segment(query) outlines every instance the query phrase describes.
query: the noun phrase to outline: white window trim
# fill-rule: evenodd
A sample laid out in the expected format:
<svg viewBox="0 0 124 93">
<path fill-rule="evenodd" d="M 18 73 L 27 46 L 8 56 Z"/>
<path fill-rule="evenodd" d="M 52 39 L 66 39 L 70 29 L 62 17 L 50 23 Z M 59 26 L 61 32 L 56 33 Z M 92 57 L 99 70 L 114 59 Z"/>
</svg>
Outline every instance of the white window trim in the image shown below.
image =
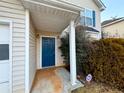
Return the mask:
<svg viewBox="0 0 124 93">
<path fill-rule="evenodd" d="M 40 38 L 40 59 L 39 63 L 40 67 L 39 65 L 40 69 L 42 69 L 49 68 L 51 67 L 45 67 L 43 68 L 42 65 L 42 38 L 44 37 L 55 38 L 55 66 L 50 66 L 53 67 L 57 66 L 57 36 L 51 36 L 41 35 Z"/>
<path fill-rule="evenodd" d="M 9 66 L 10 64 L 9 69 L 9 93 L 12 93 L 12 77 L 13 79 L 12 74 L 12 43 L 13 45 L 12 38 L 12 34 L 13 28 L 12 30 L 13 26 L 13 22 L 10 20 L 0 19 L 0 23 L 9 25 L 9 31 L 10 29 L 9 38 Z"/>
</svg>

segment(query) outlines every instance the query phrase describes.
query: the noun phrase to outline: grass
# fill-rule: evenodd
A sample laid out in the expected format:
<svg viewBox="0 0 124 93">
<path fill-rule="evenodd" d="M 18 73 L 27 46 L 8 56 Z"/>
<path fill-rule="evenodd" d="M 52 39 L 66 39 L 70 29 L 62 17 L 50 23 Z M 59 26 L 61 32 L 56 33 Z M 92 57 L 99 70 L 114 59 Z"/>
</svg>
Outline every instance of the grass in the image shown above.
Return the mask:
<svg viewBox="0 0 124 93">
<path fill-rule="evenodd" d="M 73 91 L 72 93 L 124 93 L 116 89 L 113 89 L 102 84 L 94 83 L 90 83 L 92 84 L 86 84 L 85 87 L 81 88 L 78 89 Z"/>
</svg>

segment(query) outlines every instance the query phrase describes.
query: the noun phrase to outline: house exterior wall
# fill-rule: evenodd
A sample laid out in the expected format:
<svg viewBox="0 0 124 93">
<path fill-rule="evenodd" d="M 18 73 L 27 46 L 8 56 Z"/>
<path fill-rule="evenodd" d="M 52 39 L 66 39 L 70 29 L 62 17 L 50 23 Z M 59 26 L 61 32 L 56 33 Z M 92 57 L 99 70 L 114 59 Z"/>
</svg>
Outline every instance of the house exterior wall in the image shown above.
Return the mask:
<svg viewBox="0 0 124 93">
<path fill-rule="evenodd" d="M 109 35 L 104 37 L 106 38 L 109 37 L 113 37 L 124 38 L 124 21 L 122 21 L 117 23 L 104 27 L 102 27 L 103 34 L 104 33 Z"/>
<path fill-rule="evenodd" d="M 37 68 L 40 69 L 41 69 L 40 65 L 41 59 L 40 61 L 41 56 L 40 53 L 41 55 L 40 47 L 41 49 L 41 44 L 40 40 L 42 36 L 49 36 L 56 37 L 56 48 L 57 46 L 56 54 L 57 52 L 56 57 L 56 66 L 61 66 L 66 65 L 62 62 L 64 61 L 63 57 L 61 57 L 61 50 L 59 48 L 61 44 L 60 38 L 59 37 L 61 33 L 57 32 L 47 32 L 41 31 L 43 32 L 38 31 L 37 36 Z"/>
<path fill-rule="evenodd" d="M 69 3 L 77 6 L 82 7 L 82 10 L 84 8 L 94 10 L 96 13 L 96 27 L 95 28 L 99 31 L 101 31 L 101 11 L 100 10 L 94 2 L 93 0 L 77 0 L 79 1 L 75 0 L 61 0 L 61 1 Z M 55 0 L 55 1 L 56 1 L 57 0 Z"/>
<path fill-rule="evenodd" d="M 67 2 L 71 4 L 73 4 L 77 6 L 82 7 L 82 10 L 84 8 L 94 10 L 96 14 L 96 26 L 92 28 L 94 28 L 98 30 L 99 32 L 100 30 L 100 32 L 95 34 L 96 38 L 95 36 L 95 39 L 100 39 L 101 38 L 101 12 L 97 5 L 95 4 L 93 0 L 77 0 L 79 1 L 75 0 L 62 0 L 63 2 Z M 94 37 L 94 36 L 93 35 L 93 37 Z"/>
<path fill-rule="evenodd" d="M 12 58 L 12 93 L 24 93 L 25 89 L 25 11 L 23 7 L 19 1 L 15 0 L 0 0 L 0 20 L 8 20 L 12 21 L 12 35 L 13 33 L 12 40 L 12 55 L 13 53 Z"/>
<path fill-rule="evenodd" d="M 0 0 L 0 20 L 9 20 L 13 22 L 12 34 L 13 34 L 12 38 L 13 42 L 12 47 L 12 83 L 12 93 L 24 93 L 25 91 L 25 40 L 26 42 L 25 37 L 25 10 L 23 6 L 20 1 L 21 0 Z M 29 50 L 29 73 L 30 89 L 32 84 L 36 69 L 36 65 L 35 61 L 37 60 L 37 61 L 39 67 L 40 59 L 40 37 L 37 36 L 37 34 L 35 38 L 35 31 L 32 24 L 30 22 L 30 26 L 29 45 L 30 43 Z M 101 30 L 100 21 L 100 11 L 96 5 L 95 5 L 93 1 L 87 0 L 79 0 L 77 3 L 77 0 L 64 0 L 62 1 L 69 2 L 73 3 L 81 7 L 86 8 L 92 9 L 96 11 L 96 29 Z M 56 66 L 59 66 L 64 65 L 63 60 L 62 56 L 61 58 L 61 53 L 59 49 L 59 47 L 61 44 L 60 37 L 59 39 L 60 33 L 56 32 L 42 32 L 38 34 L 41 36 L 56 36 L 57 38 L 57 61 Z M 37 59 L 35 55 L 36 51 L 35 50 L 37 46 Z"/>
<path fill-rule="evenodd" d="M 29 87 L 31 91 L 32 83 L 33 85 L 33 80 L 34 80 L 37 67 L 36 58 L 36 33 L 31 20 L 30 18 L 30 26 L 29 39 Z"/>
</svg>

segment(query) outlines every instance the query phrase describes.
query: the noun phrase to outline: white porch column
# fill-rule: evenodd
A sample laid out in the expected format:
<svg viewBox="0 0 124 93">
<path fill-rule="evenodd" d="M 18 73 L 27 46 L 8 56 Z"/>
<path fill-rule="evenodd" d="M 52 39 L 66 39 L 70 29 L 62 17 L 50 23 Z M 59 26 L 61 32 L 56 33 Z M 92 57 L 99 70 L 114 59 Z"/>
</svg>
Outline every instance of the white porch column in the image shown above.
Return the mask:
<svg viewBox="0 0 124 93">
<path fill-rule="evenodd" d="M 26 25 L 25 34 L 25 93 L 29 93 L 30 92 L 29 85 L 29 37 L 30 23 L 30 17 L 29 10 L 26 9 L 25 14 L 25 21 Z"/>
<path fill-rule="evenodd" d="M 77 81 L 76 76 L 76 50 L 75 37 L 75 31 L 74 20 L 70 22 L 70 29 L 69 36 L 70 50 L 70 76 L 71 84 L 74 85 L 76 84 L 76 79 Z"/>
</svg>

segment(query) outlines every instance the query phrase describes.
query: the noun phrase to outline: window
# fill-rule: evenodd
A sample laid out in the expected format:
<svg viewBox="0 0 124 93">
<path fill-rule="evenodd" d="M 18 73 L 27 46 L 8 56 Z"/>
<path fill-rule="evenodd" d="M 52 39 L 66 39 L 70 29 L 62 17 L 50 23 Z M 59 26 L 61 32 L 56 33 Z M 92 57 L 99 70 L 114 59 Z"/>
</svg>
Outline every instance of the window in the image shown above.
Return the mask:
<svg viewBox="0 0 124 93">
<path fill-rule="evenodd" d="M 85 25 L 88 26 L 92 26 L 93 20 L 92 15 L 92 11 L 87 9 L 85 11 L 85 22 L 86 20 Z"/>
<path fill-rule="evenodd" d="M 9 44 L 0 44 L 0 60 L 8 60 L 9 58 Z"/>
<path fill-rule="evenodd" d="M 95 11 L 90 10 L 86 9 L 83 11 L 82 10 L 80 14 L 81 18 L 80 22 L 82 25 L 89 26 L 94 26 L 94 28 L 96 24 L 95 19 L 96 21 L 96 16 Z"/>
</svg>

